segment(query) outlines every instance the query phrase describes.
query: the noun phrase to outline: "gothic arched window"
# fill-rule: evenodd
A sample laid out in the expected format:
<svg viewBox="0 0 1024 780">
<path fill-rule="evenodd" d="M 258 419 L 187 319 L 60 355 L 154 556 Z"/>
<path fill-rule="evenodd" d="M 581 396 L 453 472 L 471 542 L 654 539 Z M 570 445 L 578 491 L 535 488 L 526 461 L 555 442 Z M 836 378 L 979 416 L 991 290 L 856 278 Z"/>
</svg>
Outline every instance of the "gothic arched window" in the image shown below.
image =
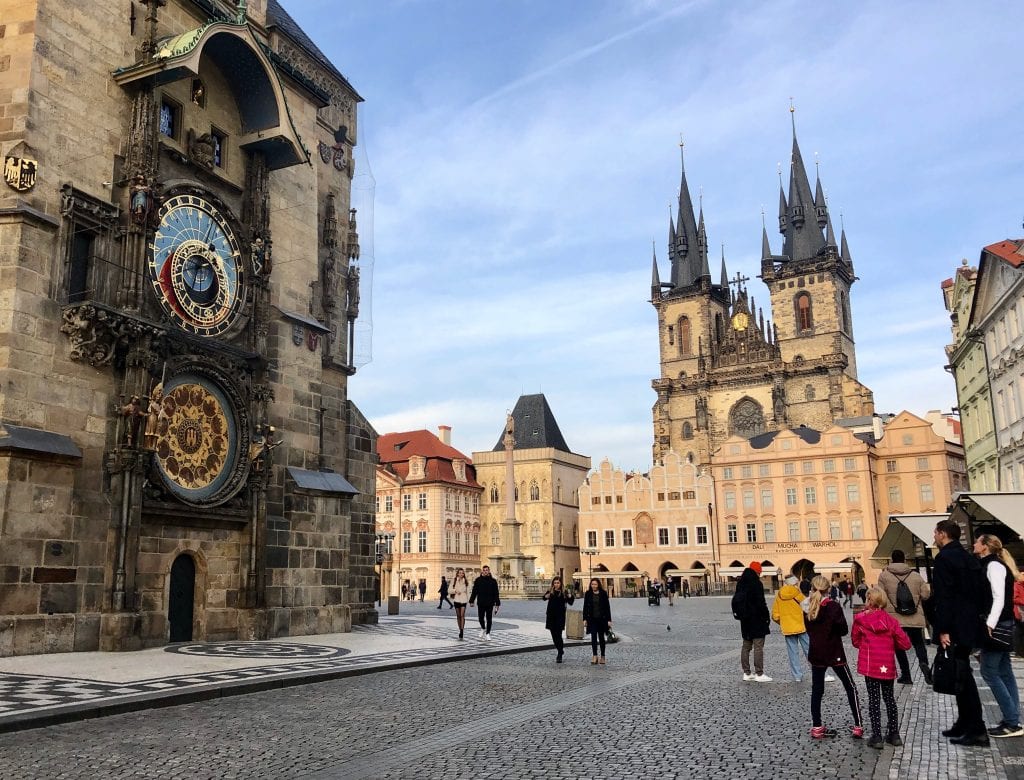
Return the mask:
<svg viewBox="0 0 1024 780">
<path fill-rule="evenodd" d="M 500 530 L 497 522 L 491 526 L 491 531 L 490 536 L 491 544 L 495 546 L 500 545 Z"/>
<path fill-rule="evenodd" d="M 540 489 L 535 481 L 530 483 L 530 501 L 540 501 Z"/>
<path fill-rule="evenodd" d="M 797 328 L 798 332 L 811 330 L 813 326 L 812 304 L 810 295 L 806 292 L 800 292 L 795 299 L 795 311 Z"/>
<path fill-rule="evenodd" d="M 499 493 L 497 485 L 491 482 L 490 491 L 490 501 L 493 503 L 499 503 Z"/>
<path fill-rule="evenodd" d="M 692 354 L 692 337 L 690 321 L 688 317 L 684 316 L 679 319 L 679 351 L 681 355 L 686 356 Z"/>
<path fill-rule="evenodd" d="M 541 530 L 540 526 L 538 522 L 534 521 L 531 525 L 530 530 L 530 539 L 532 544 L 539 544 L 541 541 Z"/>
<path fill-rule="evenodd" d="M 736 403 L 729 415 L 730 427 L 730 433 L 747 439 L 765 432 L 765 418 L 762 406 L 748 396 Z"/>
<path fill-rule="evenodd" d="M 685 421 L 682 426 L 682 439 L 693 439 L 693 429 L 691 423 Z"/>
<path fill-rule="evenodd" d="M 849 302 L 845 292 L 840 292 L 840 303 L 842 322 L 842 328 L 845 333 L 850 333 L 850 321 Z"/>
<path fill-rule="evenodd" d="M 805 387 L 805 400 L 811 401 L 815 399 L 815 390 L 812 384 L 807 384 Z"/>
</svg>

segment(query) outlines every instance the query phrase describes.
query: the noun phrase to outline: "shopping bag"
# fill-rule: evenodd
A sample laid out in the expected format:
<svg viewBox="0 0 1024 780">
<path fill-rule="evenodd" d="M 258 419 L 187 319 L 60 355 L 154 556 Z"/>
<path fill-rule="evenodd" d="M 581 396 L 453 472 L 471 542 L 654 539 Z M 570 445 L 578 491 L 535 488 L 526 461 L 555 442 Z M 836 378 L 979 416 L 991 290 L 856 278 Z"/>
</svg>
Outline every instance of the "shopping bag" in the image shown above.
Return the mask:
<svg viewBox="0 0 1024 780">
<path fill-rule="evenodd" d="M 970 673 L 967 660 L 956 658 L 950 648 L 940 649 L 936 655 L 932 665 L 933 690 L 937 693 L 951 695 L 960 694 L 963 690 L 965 672 Z"/>
</svg>

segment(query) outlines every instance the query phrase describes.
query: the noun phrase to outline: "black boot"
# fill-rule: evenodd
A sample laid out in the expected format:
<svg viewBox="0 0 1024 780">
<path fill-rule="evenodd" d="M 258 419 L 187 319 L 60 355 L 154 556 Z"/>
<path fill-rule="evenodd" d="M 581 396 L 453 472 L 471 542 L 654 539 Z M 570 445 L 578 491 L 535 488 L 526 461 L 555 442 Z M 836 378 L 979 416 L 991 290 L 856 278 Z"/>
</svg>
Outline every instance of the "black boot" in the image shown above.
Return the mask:
<svg viewBox="0 0 1024 780">
<path fill-rule="evenodd" d="M 932 673 L 930 668 L 926 666 L 922 666 L 921 670 L 925 681 L 928 686 L 933 686 L 933 678 Z"/>
</svg>

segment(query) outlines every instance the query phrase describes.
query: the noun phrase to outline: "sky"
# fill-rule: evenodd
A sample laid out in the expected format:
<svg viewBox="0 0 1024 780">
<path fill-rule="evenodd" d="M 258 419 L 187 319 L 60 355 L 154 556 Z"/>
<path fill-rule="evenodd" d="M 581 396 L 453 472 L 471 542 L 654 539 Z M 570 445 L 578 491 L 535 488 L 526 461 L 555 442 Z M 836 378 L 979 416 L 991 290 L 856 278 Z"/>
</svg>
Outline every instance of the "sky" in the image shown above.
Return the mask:
<svg viewBox="0 0 1024 780">
<path fill-rule="evenodd" d="M 965 257 L 976 266 L 983 245 L 1024 235 L 1023 58 L 1019 55 L 1024 4 L 987 2 L 676 2 L 653 0 L 281 0 L 283 5 L 360 93 L 356 181 L 365 281 L 360 339 L 365 362 L 349 383 L 349 395 L 380 433 L 451 425 L 453 446 L 467 453 L 491 449 L 501 436 L 506 413 L 521 394 L 544 393 L 572 451 L 629 471 L 651 467 L 653 380 L 659 373 L 656 313 L 649 302 L 652 246 L 666 280 L 668 213 L 676 209 L 682 136 L 690 191 L 703 205 L 713 270 L 723 250 L 731 277 L 742 271 L 754 300 L 768 303 L 759 271 L 763 211 L 774 253 L 782 253 L 777 219 L 780 164 L 787 185 L 793 120 L 809 176 L 817 163 L 837 232 L 843 223 L 858 279 L 851 292 L 859 378 L 874 391 L 876 412 L 950 410 L 956 403 L 953 379 L 943 369 L 950 330 L 940 287 Z"/>
</svg>

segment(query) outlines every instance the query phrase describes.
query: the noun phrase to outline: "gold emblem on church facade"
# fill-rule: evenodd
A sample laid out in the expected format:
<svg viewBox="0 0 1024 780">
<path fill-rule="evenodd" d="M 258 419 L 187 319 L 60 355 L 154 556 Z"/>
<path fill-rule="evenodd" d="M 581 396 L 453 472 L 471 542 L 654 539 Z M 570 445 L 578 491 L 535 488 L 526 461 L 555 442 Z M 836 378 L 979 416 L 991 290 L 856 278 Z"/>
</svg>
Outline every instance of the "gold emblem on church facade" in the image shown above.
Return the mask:
<svg viewBox="0 0 1024 780">
<path fill-rule="evenodd" d="M 18 191 L 26 191 L 32 189 L 36 183 L 37 161 L 26 157 L 9 156 L 4 159 L 4 179 L 9 186 Z"/>
</svg>

